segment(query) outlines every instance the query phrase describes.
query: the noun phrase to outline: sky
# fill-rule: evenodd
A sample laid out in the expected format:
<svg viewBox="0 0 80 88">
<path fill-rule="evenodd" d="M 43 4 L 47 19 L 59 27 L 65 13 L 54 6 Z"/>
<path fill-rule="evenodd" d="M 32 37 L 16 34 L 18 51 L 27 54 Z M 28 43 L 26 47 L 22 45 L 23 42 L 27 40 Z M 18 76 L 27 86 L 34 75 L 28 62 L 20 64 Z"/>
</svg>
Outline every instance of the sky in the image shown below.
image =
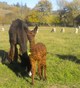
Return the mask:
<svg viewBox="0 0 80 88">
<path fill-rule="evenodd" d="M 41 0 L 0 0 L 0 2 L 6 2 L 11 5 L 14 4 L 16 4 L 18 2 L 21 4 L 25 4 L 25 2 L 27 6 L 31 8 L 32 8 Z M 52 8 L 53 10 L 57 10 L 58 8 L 57 4 L 57 0 L 49 0 L 52 4 Z M 71 0 L 66 0 L 69 1 L 73 1 Z"/>
</svg>

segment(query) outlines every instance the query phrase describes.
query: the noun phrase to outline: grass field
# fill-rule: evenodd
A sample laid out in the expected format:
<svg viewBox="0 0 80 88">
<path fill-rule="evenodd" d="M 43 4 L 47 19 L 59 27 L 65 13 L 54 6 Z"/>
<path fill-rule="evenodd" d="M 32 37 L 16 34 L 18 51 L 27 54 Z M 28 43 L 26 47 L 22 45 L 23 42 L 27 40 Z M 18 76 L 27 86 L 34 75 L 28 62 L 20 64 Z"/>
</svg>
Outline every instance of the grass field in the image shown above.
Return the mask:
<svg viewBox="0 0 80 88">
<path fill-rule="evenodd" d="M 4 64 L 0 63 L 0 88 L 80 88 L 80 29 L 78 34 L 75 34 L 75 29 L 73 28 L 65 28 L 65 33 L 61 33 L 60 31 L 61 27 L 56 27 L 57 31 L 54 33 L 53 31 L 52 33 L 50 32 L 52 28 L 53 27 L 39 27 L 39 31 L 36 36 L 36 42 L 42 42 L 46 45 L 48 53 L 47 56 L 47 80 L 45 81 L 39 80 L 39 78 L 36 74 L 35 81 L 35 85 L 33 86 L 29 83 L 31 83 L 31 78 L 30 78 L 26 76 L 20 76 L 20 77 L 15 74 L 15 73 L 16 72 L 20 73 L 16 70 L 21 70 L 17 68 L 19 67 L 14 66 L 14 65 L 10 67 Z M 9 44 L 8 33 L 9 26 L 4 26 L 5 30 L 6 31 L 0 31 L 0 51 L 4 50 L 2 51 L 8 52 L 9 48 Z M 0 52 L 0 59 L 5 55 L 2 55 Z M 17 71 L 14 72 L 11 68 L 12 68 Z"/>
</svg>

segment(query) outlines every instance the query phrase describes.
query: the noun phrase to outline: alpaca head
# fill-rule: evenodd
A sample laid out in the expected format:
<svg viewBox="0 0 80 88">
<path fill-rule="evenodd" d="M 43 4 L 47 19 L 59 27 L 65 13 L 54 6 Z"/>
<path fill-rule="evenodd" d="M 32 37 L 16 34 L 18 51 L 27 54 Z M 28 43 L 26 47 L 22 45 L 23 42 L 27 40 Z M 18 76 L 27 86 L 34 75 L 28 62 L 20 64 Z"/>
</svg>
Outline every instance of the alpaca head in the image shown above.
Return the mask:
<svg viewBox="0 0 80 88">
<path fill-rule="evenodd" d="M 25 53 L 21 55 L 19 54 L 21 61 L 21 65 L 25 68 L 28 73 L 31 71 L 31 64 L 30 59 L 26 51 Z"/>
<path fill-rule="evenodd" d="M 36 27 L 32 30 L 28 30 L 27 33 L 27 37 L 29 41 L 33 41 L 31 40 L 34 39 L 37 32 L 38 26 L 36 24 Z"/>
<path fill-rule="evenodd" d="M 31 77 L 32 73 L 31 72 L 31 66 L 32 68 L 31 64 L 30 59 L 27 55 L 27 57 L 26 59 L 25 54 L 21 55 L 19 54 L 21 60 L 21 64 L 25 69 L 26 73 L 27 72 L 30 77 Z"/>
</svg>

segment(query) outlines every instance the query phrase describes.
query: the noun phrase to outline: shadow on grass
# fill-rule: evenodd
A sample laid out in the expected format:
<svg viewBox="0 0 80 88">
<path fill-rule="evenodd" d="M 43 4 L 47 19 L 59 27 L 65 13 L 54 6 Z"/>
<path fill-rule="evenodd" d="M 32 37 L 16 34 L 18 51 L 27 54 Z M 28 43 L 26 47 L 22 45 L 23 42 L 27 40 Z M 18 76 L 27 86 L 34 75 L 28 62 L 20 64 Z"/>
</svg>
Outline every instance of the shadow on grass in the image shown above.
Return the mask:
<svg viewBox="0 0 80 88">
<path fill-rule="evenodd" d="M 9 63 L 8 58 L 7 60 L 8 53 L 6 51 L 2 50 L 0 50 L 0 63 L 4 64 L 16 74 L 17 76 L 21 77 L 25 78 L 23 77 L 28 77 L 26 70 L 25 72 L 25 67 L 22 67 L 21 64 L 22 63 L 16 62 Z"/>
<path fill-rule="evenodd" d="M 75 56 L 71 55 L 62 55 L 56 54 L 56 56 L 57 56 L 61 59 L 65 60 L 69 60 L 78 64 L 80 64 L 80 60 Z"/>
<path fill-rule="evenodd" d="M 5 62 L 6 64 L 8 60 L 6 59 L 8 55 L 8 53 L 6 51 L 2 50 L 0 50 L 0 62 L 3 63 Z"/>
</svg>

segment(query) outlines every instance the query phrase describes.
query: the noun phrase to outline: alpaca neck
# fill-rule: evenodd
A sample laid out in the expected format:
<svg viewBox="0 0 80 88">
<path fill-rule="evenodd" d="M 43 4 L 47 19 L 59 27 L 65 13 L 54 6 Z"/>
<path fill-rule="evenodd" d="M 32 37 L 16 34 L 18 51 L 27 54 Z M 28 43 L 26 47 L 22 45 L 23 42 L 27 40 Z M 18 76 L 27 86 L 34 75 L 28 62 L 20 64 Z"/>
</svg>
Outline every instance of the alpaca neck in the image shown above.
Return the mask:
<svg viewBox="0 0 80 88">
<path fill-rule="evenodd" d="M 32 52 L 35 45 L 35 41 L 33 40 L 31 41 L 30 42 L 30 52 Z"/>
</svg>

